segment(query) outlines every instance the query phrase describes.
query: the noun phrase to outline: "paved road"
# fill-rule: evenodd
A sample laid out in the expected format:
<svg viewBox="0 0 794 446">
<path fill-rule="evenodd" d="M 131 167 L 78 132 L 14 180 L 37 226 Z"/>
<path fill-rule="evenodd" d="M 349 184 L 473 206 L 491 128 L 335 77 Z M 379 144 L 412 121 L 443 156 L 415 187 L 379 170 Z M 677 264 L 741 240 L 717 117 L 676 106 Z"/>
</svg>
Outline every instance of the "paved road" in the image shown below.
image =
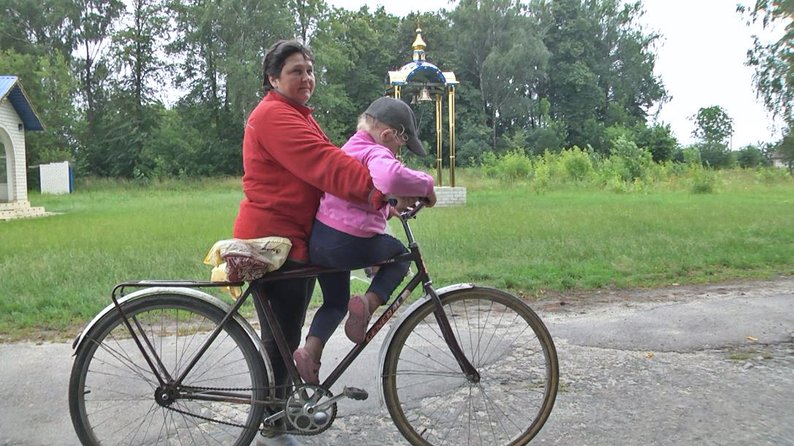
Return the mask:
<svg viewBox="0 0 794 446">
<path fill-rule="evenodd" d="M 700 287 L 678 287 L 644 292 L 600 293 L 587 300 L 550 301 L 534 305 L 547 324 L 557 344 L 561 371 L 561 386 L 555 407 L 547 424 L 532 444 L 555 445 L 794 445 L 794 277 L 767 282 Z M 78 443 L 69 420 L 66 391 L 72 357 L 69 343 L 19 344 L 0 344 L 0 445 L 74 445 Z M 308 445 L 405 445 L 379 401 L 375 379 L 377 348 L 369 348 L 357 370 L 351 370 L 339 381 L 368 388 L 372 396 L 365 402 L 342 401 L 339 406 L 339 416 L 332 429 L 322 435 L 304 440 Z M 327 365 L 344 355 L 350 344 L 340 335 L 333 339 L 324 361 Z"/>
</svg>

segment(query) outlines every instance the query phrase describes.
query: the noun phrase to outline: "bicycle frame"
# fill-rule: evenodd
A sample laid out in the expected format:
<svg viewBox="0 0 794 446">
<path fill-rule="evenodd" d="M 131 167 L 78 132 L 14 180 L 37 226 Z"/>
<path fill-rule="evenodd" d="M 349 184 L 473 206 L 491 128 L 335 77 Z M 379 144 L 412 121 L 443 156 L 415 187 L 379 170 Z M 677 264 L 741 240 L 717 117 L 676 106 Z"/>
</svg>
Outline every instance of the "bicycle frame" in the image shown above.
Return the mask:
<svg viewBox="0 0 794 446">
<path fill-rule="evenodd" d="M 111 297 L 115 308 L 120 314 L 127 329 L 161 387 L 168 386 L 179 386 L 217 337 L 225 325 L 238 311 L 251 294 L 257 295 L 254 302 L 271 327 L 273 337 L 293 382 L 301 382 L 289 347 L 270 304 L 268 296 L 259 292 L 259 283 L 292 278 L 314 277 L 322 273 L 336 270 L 310 266 L 304 268 L 274 272 L 252 282 L 230 308 L 198 351 L 178 377 L 172 377 L 160 360 L 145 333 L 134 318 L 130 319 L 117 299 L 123 295 L 125 288 L 162 287 L 185 287 L 189 288 L 241 286 L 245 283 L 231 282 L 172 281 L 137 281 L 120 283 L 114 287 Z M 435 304 L 434 315 L 444 338 L 465 376 L 472 382 L 479 382 L 480 376 L 462 350 L 453 333 L 439 297 L 432 285 L 419 248 L 408 223 L 424 207 L 421 203 L 399 216 L 406 234 L 409 251 L 380 264 L 384 265 L 395 262 L 410 261 L 416 266 L 417 272 L 367 332 L 364 342 L 354 346 L 322 383 L 322 387 L 329 388 L 334 384 L 416 289 L 420 285 Z M 197 399 L 251 402 L 230 392 L 203 392 L 199 394 L 191 394 L 191 398 Z M 267 405 L 273 401 L 257 401 Z M 261 345 L 261 339 L 254 340 Z"/>
</svg>

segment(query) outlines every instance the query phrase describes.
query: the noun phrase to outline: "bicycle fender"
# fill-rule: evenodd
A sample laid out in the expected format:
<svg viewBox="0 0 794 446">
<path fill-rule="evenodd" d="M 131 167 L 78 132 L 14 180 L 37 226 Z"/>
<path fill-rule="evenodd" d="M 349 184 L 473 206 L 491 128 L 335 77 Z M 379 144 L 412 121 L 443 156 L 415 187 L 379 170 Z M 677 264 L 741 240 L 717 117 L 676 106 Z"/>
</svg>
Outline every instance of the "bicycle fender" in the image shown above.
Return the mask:
<svg viewBox="0 0 794 446">
<path fill-rule="evenodd" d="M 399 317 L 396 323 L 392 324 L 391 328 L 382 342 L 379 353 L 379 358 L 378 373 L 381 378 L 387 350 L 397 330 L 403 324 L 404 320 L 420 307 L 432 299 L 426 294 L 408 307 Z M 461 290 L 477 288 L 477 285 L 470 283 L 461 283 L 447 286 L 436 290 L 437 295 L 441 298 L 448 294 Z M 378 379 L 378 387 L 379 403 L 382 408 L 384 401 L 382 379 Z"/>
<path fill-rule="evenodd" d="M 120 305 L 133 301 L 148 298 L 160 294 L 181 295 L 196 298 L 212 305 L 227 313 L 231 306 L 216 297 L 202 291 L 190 288 L 160 287 L 152 287 L 143 289 L 133 292 L 118 299 Z M 256 332 L 247 320 L 238 314 L 234 314 L 233 318 L 243 329 L 252 340 L 264 363 L 269 382 L 274 382 L 272 367 L 259 337 Z M 115 304 L 111 303 L 96 315 L 79 333 L 73 342 L 72 346 L 74 351 L 73 356 L 75 356 L 83 343 L 86 335 L 101 319 L 109 313 L 116 310 Z"/>
</svg>

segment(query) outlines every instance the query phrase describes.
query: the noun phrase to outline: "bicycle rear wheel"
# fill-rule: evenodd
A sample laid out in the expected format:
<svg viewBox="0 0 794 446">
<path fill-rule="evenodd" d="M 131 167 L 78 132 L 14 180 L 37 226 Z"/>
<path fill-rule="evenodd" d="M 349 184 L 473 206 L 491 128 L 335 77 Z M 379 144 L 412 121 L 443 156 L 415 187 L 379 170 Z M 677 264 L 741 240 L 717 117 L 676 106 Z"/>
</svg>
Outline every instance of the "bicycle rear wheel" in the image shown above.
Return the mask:
<svg viewBox="0 0 794 446">
<path fill-rule="evenodd" d="M 443 338 L 433 312 L 436 306 L 430 300 L 407 317 L 397 330 L 387 350 L 382 377 L 386 404 L 392 418 L 403 436 L 413 445 L 525 445 L 538 433 L 552 410 L 559 382 L 559 374 L 556 350 L 547 329 L 531 308 L 512 295 L 495 289 L 477 287 L 451 292 L 440 297 L 453 332 L 466 356 L 481 376 L 480 382 L 470 382 L 464 375 Z"/>
<path fill-rule="evenodd" d="M 228 322 L 179 387 L 163 389 L 131 336 L 119 313 L 114 310 L 101 319 L 87 334 L 75 358 L 69 385 L 69 400 L 72 422 L 81 442 L 86 445 L 201 444 L 250 445 L 263 417 L 263 405 L 254 403 L 265 399 L 268 382 L 262 358 L 246 331 L 234 319 Z M 124 303 L 124 311 L 136 331 L 143 333 L 170 376 L 175 380 L 197 353 L 224 315 L 222 309 L 196 298 L 175 294 L 161 294 Z M 168 394 L 172 402 L 163 401 L 163 394 Z"/>
</svg>

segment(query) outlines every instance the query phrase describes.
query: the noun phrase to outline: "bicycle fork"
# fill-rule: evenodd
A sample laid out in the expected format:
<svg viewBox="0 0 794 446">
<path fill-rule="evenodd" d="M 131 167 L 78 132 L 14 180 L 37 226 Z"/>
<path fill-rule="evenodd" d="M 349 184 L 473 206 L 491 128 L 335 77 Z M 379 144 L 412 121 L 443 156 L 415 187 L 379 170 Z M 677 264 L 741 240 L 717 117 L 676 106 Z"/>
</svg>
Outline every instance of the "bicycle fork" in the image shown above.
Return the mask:
<svg viewBox="0 0 794 446">
<path fill-rule="evenodd" d="M 425 286 L 425 291 L 431 298 L 435 306 L 434 315 L 444 339 L 465 376 L 470 382 L 475 384 L 479 382 L 481 378 L 479 373 L 464 353 L 452 329 L 440 298 L 428 282 Z"/>
</svg>

